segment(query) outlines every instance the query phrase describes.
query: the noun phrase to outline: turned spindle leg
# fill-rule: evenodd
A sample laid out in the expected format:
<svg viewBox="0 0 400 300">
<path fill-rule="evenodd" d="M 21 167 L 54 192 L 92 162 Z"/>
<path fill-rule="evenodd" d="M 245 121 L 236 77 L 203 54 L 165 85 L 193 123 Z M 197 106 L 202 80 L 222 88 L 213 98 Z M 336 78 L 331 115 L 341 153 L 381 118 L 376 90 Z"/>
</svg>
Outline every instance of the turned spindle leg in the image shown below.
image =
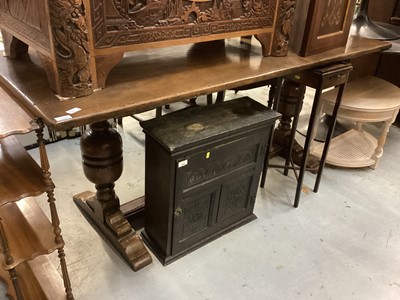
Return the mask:
<svg viewBox="0 0 400 300">
<path fill-rule="evenodd" d="M 45 146 L 45 142 L 43 136 L 43 125 L 41 120 L 37 120 L 41 126 L 36 132 L 39 149 L 41 165 L 43 172 L 45 183 L 48 188 L 46 192 L 50 209 L 51 217 L 51 221 L 54 229 L 55 239 L 56 243 L 64 244 L 63 238 L 61 234 L 60 222 L 56 206 L 54 194 L 54 186 L 49 169 L 50 167 L 48 158 Z M 73 300 L 74 298 L 68 273 L 65 255 L 64 247 L 58 248 L 58 255 L 60 262 L 66 296 L 66 299 Z"/>
<path fill-rule="evenodd" d="M 122 173 L 123 165 L 122 142 L 120 135 L 116 131 L 112 129 L 108 121 L 93 123 L 89 129 L 81 138 L 81 149 L 84 174 L 96 186 L 97 193 L 85 192 L 74 196 L 74 200 L 88 218 L 92 220 L 106 237 L 107 237 L 135 271 L 139 270 L 152 262 L 151 256 L 147 251 L 139 237 L 128 222 L 121 211 L 119 199 L 114 190 L 114 182 L 119 178 Z"/>
<path fill-rule="evenodd" d="M 387 120 L 384 122 L 384 126 L 380 135 L 377 140 L 377 146 L 371 158 L 376 162 L 371 166 L 372 169 L 376 169 L 383 154 L 383 147 L 386 142 L 387 135 L 389 131 L 391 124 L 393 124 L 399 111 L 398 109 L 394 111 L 391 119 Z"/>
</svg>

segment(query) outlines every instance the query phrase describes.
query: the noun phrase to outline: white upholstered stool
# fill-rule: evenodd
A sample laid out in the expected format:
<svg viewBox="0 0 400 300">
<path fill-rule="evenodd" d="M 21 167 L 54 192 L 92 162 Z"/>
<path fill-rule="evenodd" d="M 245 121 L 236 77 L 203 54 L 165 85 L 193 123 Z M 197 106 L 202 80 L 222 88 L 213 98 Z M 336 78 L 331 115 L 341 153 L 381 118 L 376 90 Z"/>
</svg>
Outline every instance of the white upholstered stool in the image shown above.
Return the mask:
<svg viewBox="0 0 400 300">
<path fill-rule="evenodd" d="M 346 86 L 338 114 L 339 119 L 357 122 L 354 128 L 332 139 L 326 161 L 329 164 L 344 167 L 364 167 L 368 166 L 374 169 L 378 166 L 379 161 L 383 153 L 383 148 L 390 125 L 394 122 L 400 107 L 400 88 L 382 79 L 372 76 L 368 76 L 349 83 Z M 334 89 L 322 94 L 320 113 L 332 114 L 334 104 L 336 99 L 337 89 Z M 384 126 L 379 136 L 375 137 L 363 129 L 362 124 L 371 122 L 384 122 Z M 311 146 L 311 153 L 320 158 L 323 148 L 323 144 Z"/>
</svg>

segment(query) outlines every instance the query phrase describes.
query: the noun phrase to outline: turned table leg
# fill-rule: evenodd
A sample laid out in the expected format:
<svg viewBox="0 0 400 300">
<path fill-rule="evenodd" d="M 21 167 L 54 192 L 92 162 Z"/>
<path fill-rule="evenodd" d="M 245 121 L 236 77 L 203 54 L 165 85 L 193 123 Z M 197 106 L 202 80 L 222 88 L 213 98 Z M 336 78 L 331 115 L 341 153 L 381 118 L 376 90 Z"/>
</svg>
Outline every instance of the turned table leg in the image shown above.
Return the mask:
<svg viewBox="0 0 400 300">
<path fill-rule="evenodd" d="M 120 135 L 116 131 L 112 129 L 108 121 L 102 121 L 90 125 L 90 129 L 81 137 L 81 147 L 83 168 L 85 176 L 96 186 L 97 193 L 84 192 L 74 196 L 74 201 L 82 211 L 98 228 L 109 240 L 135 271 L 139 270 L 152 262 L 151 256 L 144 246 L 142 241 L 133 229 L 121 211 L 119 199 L 114 190 L 114 182 L 119 178 L 122 173 L 123 165 L 122 142 Z"/>
<path fill-rule="evenodd" d="M 274 144 L 280 147 L 281 150 L 279 154 L 287 159 L 286 166 L 288 166 L 290 158 L 296 165 L 300 165 L 303 155 L 303 148 L 295 139 L 295 133 L 300 112 L 302 108 L 306 87 L 303 85 L 287 79 L 284 79 L 282 84 L 279 104 L 276 110 L 282 114 L 282 116 L 278 126 L 275 130 L 273 140 Z M 313 169 L 318 167 L 319 161 L 315 156 L 309 154 L 307 162 L 307 167 Z M 289 159 L 289 152 L 291 148 L 291 154 Z M 287 168 L 285 171 L 285 175 L 287 175 Z"/>
</svg>

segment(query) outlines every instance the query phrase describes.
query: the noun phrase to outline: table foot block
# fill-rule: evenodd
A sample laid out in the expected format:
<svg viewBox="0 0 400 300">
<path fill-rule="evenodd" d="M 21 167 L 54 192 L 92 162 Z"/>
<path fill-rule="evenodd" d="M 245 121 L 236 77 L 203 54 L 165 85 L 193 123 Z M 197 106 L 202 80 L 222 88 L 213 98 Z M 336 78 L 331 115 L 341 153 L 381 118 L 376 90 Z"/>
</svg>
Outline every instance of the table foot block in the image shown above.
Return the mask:
<svg viewBox="0 0 400 300">
<path fill-rule="evenodd" d="M 75 203 L 86 218 L 95 229 L 100 234 L 104 237 L 106 241 L 110 242 L 119 253 L 128 263 L 134 271 L 137 271 L 148 265 L 152 262 L 151 256 L 148 252 L 138 234 L 133 230 L 131 226 L 125 218 L 121 211 L 117 211 L 106 215 L 106 220 L 103 221 L 98 219 L 93 212 L 90 203 L 95 197 L 95 193 L 89 192 L 84 192 L 72 197 Z"/>
</svg>

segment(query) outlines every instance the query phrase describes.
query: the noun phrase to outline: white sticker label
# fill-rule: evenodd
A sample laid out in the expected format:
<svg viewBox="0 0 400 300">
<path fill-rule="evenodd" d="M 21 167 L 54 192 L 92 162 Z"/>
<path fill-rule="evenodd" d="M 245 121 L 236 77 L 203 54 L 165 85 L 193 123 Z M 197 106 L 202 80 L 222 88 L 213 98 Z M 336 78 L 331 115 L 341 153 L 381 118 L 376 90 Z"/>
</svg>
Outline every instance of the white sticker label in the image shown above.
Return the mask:
<svg viewBox="0 0 400 300">
<path fill-rule="evenodd" d="M 179 161 L 178 164 L 178 168 L 180 168 L 186 166 L 188 164 L 188 160 L 186 159 L 182 161 Z"/>
<path fill-rule="evenodd" d="M 62 121 L 68 120 L 73 118 L 71 117 L 73 116 L 67 115 L 63 116 L 62 116 L 54 118 L 57 122 Z"/>
<path fill-rule="evenodd" d="M 81 111 L 81 109 L 76 107 L 74 108 L 73 108 L 69 110 L 66 111 L 67 114 L 73 114 L 77 112 Z"/>
</svg>

